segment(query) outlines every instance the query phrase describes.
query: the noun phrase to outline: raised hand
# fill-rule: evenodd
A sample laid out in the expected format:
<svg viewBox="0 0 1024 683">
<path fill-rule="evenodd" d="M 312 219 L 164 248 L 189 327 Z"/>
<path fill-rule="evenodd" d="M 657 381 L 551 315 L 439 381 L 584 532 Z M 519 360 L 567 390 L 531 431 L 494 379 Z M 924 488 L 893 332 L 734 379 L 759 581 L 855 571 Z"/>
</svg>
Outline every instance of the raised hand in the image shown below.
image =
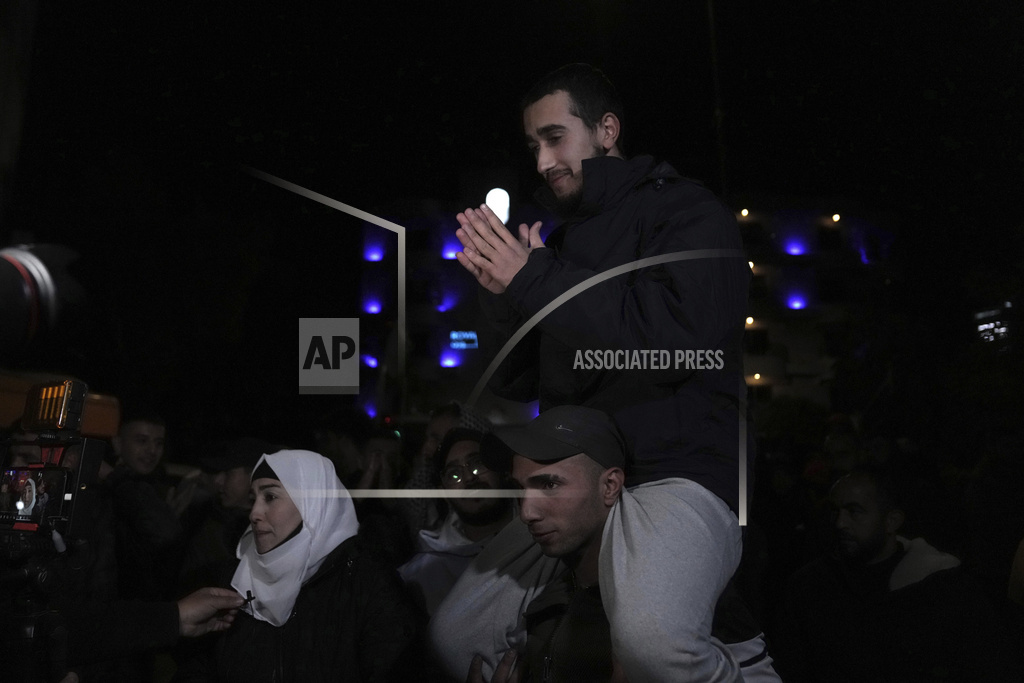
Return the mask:
<svg viewBox="0 0 1024 683">
<path fill-rule="evenodd" d="M 457 259 L 477 280 L 481 286 L 494 293 L 502 293 L 526 262 L 533 249 L 545 247 L 539 233 L 542 225 L 539 221 L 530 226 L 520 224 L 518 237 L 514 236 L 486 204 L 477 209 L 469 209 L 455 216 L 461 227 L 455 232 L 463 247 L 463 251 L 457 254 Z"/>
</svg>

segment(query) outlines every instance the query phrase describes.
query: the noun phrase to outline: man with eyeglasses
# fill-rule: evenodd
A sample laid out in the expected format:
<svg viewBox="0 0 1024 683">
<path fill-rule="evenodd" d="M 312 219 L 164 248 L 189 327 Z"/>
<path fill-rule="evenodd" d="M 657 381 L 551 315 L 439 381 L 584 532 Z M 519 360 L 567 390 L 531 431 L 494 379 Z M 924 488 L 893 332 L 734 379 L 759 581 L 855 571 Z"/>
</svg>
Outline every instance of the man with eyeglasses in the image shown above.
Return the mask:
<svg viewBox="0 0 1024 683">
<path fill-rule="evenodd" d="M 496 491 L 505 487 L 503 476 L 487 468 L 481 458 L 481 448 L 488 448 L 494 438 L 479 431 L 458 427 L 447 433 L 435 457 L 440 489 L 452 494 L 444 500 L 450 508 L 438 528 L 419 531 L 417 554 L 399 569 L 399 573 L 425 609 L 431 615 L 472 560 L 482 549 L 517 513 L 511 497 L 461 497 L 460 492 L 469 490 Z"/>
</svg>

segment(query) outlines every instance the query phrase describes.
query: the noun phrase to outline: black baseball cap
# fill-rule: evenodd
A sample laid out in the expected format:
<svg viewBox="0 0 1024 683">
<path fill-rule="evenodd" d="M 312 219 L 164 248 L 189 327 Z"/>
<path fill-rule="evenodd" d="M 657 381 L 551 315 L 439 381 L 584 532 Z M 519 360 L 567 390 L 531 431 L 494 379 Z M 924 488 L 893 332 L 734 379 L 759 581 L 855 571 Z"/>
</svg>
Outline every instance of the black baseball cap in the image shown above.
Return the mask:
<svg viewBox="0 0 1024 683">
<path fill-rule="evenodd" d="M 497 430 L 496 435 L 511 451 L 499 449 L 482 449 L 481 456 L 485 464 L 492 469 L 506 471 L 511 470 L 511 453 L 521 455 L 536 462 L 553 462 L 583 453 L 604 467 L 625 467 L 626 457 L 625 443 L 619 430 L 612 418 L 601 410 L 579 406 L 564 405 L 549 409 L 524 426 Z"/>
</svg>

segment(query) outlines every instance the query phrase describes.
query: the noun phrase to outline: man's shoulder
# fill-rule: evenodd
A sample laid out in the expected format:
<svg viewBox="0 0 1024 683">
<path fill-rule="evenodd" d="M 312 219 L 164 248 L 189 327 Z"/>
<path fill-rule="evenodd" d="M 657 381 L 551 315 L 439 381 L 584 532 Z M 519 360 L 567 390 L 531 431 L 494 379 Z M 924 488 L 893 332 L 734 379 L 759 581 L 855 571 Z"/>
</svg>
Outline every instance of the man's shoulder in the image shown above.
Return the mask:
<svg viewBox="0 0 1024 683">
<path fill-rule="evenodd" d="M 667 161 L 656 165 L 647 176 L 647 182 L 638 187 L 644 190 L 643 196 L 645 200 L 657 206 L 675 211 L 698 210 L 705 213 L 718 213 L 732 215 L 715 193 L 698 180 L 679 174 Z"/>
</svg>

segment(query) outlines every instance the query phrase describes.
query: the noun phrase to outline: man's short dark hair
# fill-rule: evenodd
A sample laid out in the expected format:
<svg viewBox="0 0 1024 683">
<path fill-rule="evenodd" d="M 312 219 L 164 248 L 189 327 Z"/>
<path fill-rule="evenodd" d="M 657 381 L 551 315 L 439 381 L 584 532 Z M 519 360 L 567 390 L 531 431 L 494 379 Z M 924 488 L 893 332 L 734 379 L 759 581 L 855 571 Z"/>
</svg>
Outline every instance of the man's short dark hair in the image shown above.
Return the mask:
<svg viewBox="0 0 1024 683">
<path fill-rule="evenodd" d="M 123 416 L 118 432 L 119 434 L 123 432 L 124 428 L 128 425 L 134 423 L 145 423 L 166 428 L 166 421 L 161 415 L 151 412 L 135 412 Z"/>
<path fill-rule="evenodd" d="M 849 473 L 847 477 L 855 480 L 866 481 L 874 486 L 876 493 L 877 501 L 881 511 L 885 514 L 895 509 L 905 511 L 904 501 L 897 475 L 892 468 L 883 464 L 871 463 L 856 465 Z"/>
<path fill-rule="evenodd" d="M 623 107 L 615 87 L 599 69 L 585 63 L 573 63 L 561 67 L 543 77 L 532 86 L 523 97 L 520 108 L 521 111 L 543 98 L 558 91 L 565 91 L 570 97 L 570 113 L 581 119 L 588 128 L 593 129 L 598 125 L 605 114 L 611 111 L 619 120 L 621 124 L 624 120 Z M 619 148 L 622 149 L 620 132 Z"/>
<path fill-rule="evenodd" d="M 479 445 L 484 438 L 484 433 L 477 430 L 457 426 L 448 431 L 434 456 L 434 468 L 436 472 L 440 472 L 444 467 L 448 455 L 453 446 L 457 443 L 463 441 L 470 441 Z"/>
</svg>

